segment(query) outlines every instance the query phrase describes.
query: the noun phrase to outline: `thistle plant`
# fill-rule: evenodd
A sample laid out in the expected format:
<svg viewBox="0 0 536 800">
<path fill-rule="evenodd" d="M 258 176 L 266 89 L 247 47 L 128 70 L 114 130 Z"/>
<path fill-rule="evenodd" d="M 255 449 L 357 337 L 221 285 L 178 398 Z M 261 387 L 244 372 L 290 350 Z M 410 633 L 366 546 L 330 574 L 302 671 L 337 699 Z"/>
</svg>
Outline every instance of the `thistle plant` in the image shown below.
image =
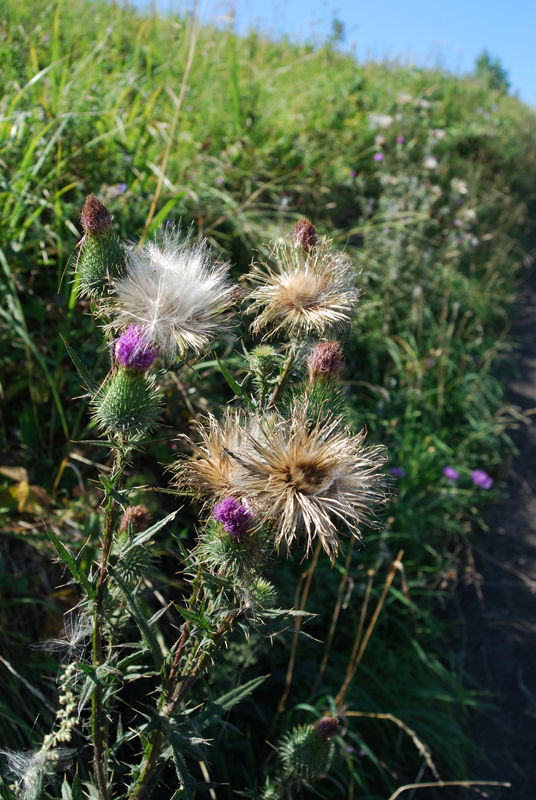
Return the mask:
<svg viewBox="0 0 536 800">
<path fill-rule="evenodd" d="M 225 713 L 264 681 L 262 675 L 210 702 L 199 691 L 199 679 L 214 666 L 214 658 L 236 630 L 248 637 L 252 627 L 272 635 L 287 627 L 288 617 L 302 612 L 277 608 L 277 562 L 294 550 L 306 555 L 317 541 L 332 561 L 337 557 L 343 532 L 359 538 L 362 524 L 373 521 L 374 509 L 382 500 L 382 448 L 366 445 L 364 433 L 352 434 L 345 421 L 338 380 L 343 352 L 334 336 L 351 323 L 359 295 L 351 262 L 306 220 L 299 221 L 293 233 L 273 243 L 269 261 L 260 261 L 244 279 L 251 289 L 244 296 L 229 278 L 229 265 L 212 259 L 207 246 L 172 228 L 150 243 L 138 246 L 120 242 L 113 230 L 111 216 L 97 198 L 89 196 L 82 212 L 84 234 L 77 263 L 81 294 L 87 296 L 109 342 L 110 373 L 99 385 L 70 347 L 69 353 L 91 398 L 91 414 L 103 437 L 96 443 L 111 451 L 111 471 L 99 474 L 103 494 L 100 556 L 90 569 L 50 531 L 49 536 L 83 596 L 65 628 L 65 657 L 58 676 L 59 709 L 53 729 L 31 753 L 5 753 L 14 780 L 5 797 L 31 799 L 54 791 L 54 779 L 77 759 L 77 776 L 64 775 L 61 797 L 141 800 L 162 795 L 158 787 L 169 783 L 169 764 L 176 770 L 176 797 L 192 798 L 198 790 L 197 764 L 210 759 L 209 729 L 225 724 Z M 282 335 L 279 345 L 254 344 L 244 359 L 244 381 L 240 384 L 222 361 L 219 366 L 236 398 L 219 419 L 210 413 L 192 421 L 192 435 L 181 434 L 183 452 L 173 465 L 169 488 L 181 506 L 186 495 L 201 501 L 196 541 L 189 550 L 176 540 L 183 559 L 185 593 L 172 604 L 183 620 L 168 647 L 160 633 L 162 612 L 150 615 L 145 597 L 155 535 L 179 514 L 178 510 L 154 522 L 125 483 L 125 472 L 158 424 L 166 402 L 160 379 L 168 372 L 202 356 L 231 325 L 230 308 L 239 295 L 252 318 L 251 331 L 266 340 Z M 338 721 L 332 717 L 291 730 L 277 748 L 280 766 L 251 797 L 282 797 L 290 786 L 317 781 L 329 768 Z M 128 699 L 139 684 L 152 687 L 133 705 Z"/>
</svg>

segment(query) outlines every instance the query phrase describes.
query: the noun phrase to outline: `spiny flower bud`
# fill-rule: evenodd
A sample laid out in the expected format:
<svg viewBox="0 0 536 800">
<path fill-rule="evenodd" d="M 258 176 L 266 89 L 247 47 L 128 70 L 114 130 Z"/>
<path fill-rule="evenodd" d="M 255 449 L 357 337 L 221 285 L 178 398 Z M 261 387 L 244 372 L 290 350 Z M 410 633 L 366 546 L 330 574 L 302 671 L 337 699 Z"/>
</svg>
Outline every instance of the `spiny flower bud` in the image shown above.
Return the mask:
<svg viewBox="0 0 536 800">
<path fill-rule="evenodd" d="M 232 497 L 228 497 L 214 505 L 214 515 L 217 520 L 221 522 L 227 533 L 238 541 L 248 533 L 249 526 L 254 516 L 252 512 L 248 509 L 246 505 Z"/>
<path fill-rule="evenodd" d="M 307 360 L 307 366 L 310 379 L 312 382 L 317 378 L 337 378 L 342 368 L 342 349 L 337 341 L 330 342 L 320 342 L 314 347 Z"/>
<path fill-rule="evenodd" d="M 104 295 L 110 278 L 117 278 L 123 276 L 126 272 L 126 255 L 118 237 L 113 230 L 111 214 L 95 195 L 91 194 L 86 198 L 81 214 L 81 222 L 85 234 L 80 244 L 80 253 L 77 264 L 77 270 L 80 277 L 80 288 L 83 295 L 93 298 Z"/>
<path fill-rule="evenodd" d="M 111 434 L 130 435 L 141 435 L 154 425 L 157 419 L 159 408 L 159 396 L 153 376 L 138 370 L 134 370 L 120 366 L 108 378 L 99 390 L 92 402 L 95 412 L 95 417 L 100 427 L 106 430 Z"/>
<path fill-rule="evenodd" d="M 139 326 L 131 325 L 119 338 L 115 343 L 115 355 L 118 363 L 125 367 L 146 371 L 148 370 L 158 355 L 157 349 L 152 346 Z"/>
<path fill-rule="evenodd" d="M 318 240 L 316 229 L 310 220 L 306 218 L 303 218 L 296 223 L 292 236 L 295 244 L 299 246 L 306 252 L 317 244 Z"/>
<path fill-rule="evenodd" d="M 138 505 L 128 507 L 120 520 L 119 531 L 127 531 L 130 523 L 135 534 L 146 530 L 150 522 L 150 517 L 148 509 L 142 505 Z"/>
<path fill-rule="evenodd" d="M 308 725 L 296 728 L 289 734 L 279 747 L 279 754 L 287 773 L 288 779 L 311 782 L 318 779 L 329 769 L 333 748 L 332 736 L 325 736 L 327 726 L 318 729 L 322 720 L 315 725 Z M 332 723 L 330 723 L 330 731 L 332 728 Z"/>
</svg>

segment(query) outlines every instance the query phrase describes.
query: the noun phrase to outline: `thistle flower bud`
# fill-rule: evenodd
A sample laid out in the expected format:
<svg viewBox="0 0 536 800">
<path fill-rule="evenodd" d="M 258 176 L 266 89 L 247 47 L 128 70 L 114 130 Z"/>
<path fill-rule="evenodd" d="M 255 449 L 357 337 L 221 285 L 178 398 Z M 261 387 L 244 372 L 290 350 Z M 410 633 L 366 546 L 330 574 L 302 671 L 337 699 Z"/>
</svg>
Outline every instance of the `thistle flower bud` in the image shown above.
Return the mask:
<svg viewBox="0 0 536 800">
<path fill-rule="evenodd" d="M 83 295 L 93 298 L 104 295 L 109 279 L 123 276 L 126 272 L 126 255 L 118 237 L 113 230 L 111 214 L 95 195 L 91 194 L 86 199 L 81 214 L 81 221 L 84 233 L 77 265 L 77 270 L 80 277 L 80 288 Z"/>
<path fill-rule="evenodd" d="M 321 721 L 315 725 L 308 725 L 296 728 L 288 735 L 279 748 L 279 754 L 287 773 L 288 779 L 311 782 L 316 780 L 328 771 L 333 751 L 333 743 L 331 739 L 334 734 L 326 737 L 327 725 L 319 730 Z M 333 723 L 330 723 L 330 731 Z"/>
<path fill-rule="evenodd" d="M 118 362 L 122 366 L 143 371 L 147 371 L 150 367 L 158 355 L 157 349 L 152 346 L 139 326 L 131 325 L 119 338 L 115 343 L 115 355 Z"/>
<path fill-rule="evenodd" d="M 295 244 L 299 246 L 306 252 L 317 244 L 318 240 L 315 227 L 309 219 L 303 218 L 296 223 L 292 236 Z"/>
<path fill-rule="evenodd" d="M 339 724 L 337 717 L 324 717 L 315 723 L 316 732 L 322 739 L 329 740 L 335 736 L 338 730 Z"/>
<path fill-rule="evenodd" d="M 150 522 L 150 517 L 148 509 L 142 505 L 135 506 L 131 506 L 127 508 L 120 521 L 119 530 L 123 532 L 128 530 L 129 524 L 131 522 L 134 533 L 138 533 L 146 530 Z"/>
<path fill-rule="evenodd" d="M 342 368 L 342 349 L 337 341 L 321 342 L 316 345 L 311 352 L 307 360 L 307 365 L 309 377 L 311 382 L 319 378 L 337 378 Z"/>
<path fill-rule="evenodd" d="M 223 526 L 226 531 L 239 542 L 241 538 L 247 535 L 250 524 L 254 516 L 245 504 L 231 497 L 228 497 L 214 505 L 214 516 Z"/>
<path fill-rule="evenodd" d="M 92 404 L 95 410 L 95 417 L 100 427 L 106 430 L 111 434 L 128 435 L 141 435 L 154 425 L 157 419 L 159 408 L 159 396 L 153 376 L 141 371 L 119 366 L 104 383 L 93 400 Z"/>
</svg>

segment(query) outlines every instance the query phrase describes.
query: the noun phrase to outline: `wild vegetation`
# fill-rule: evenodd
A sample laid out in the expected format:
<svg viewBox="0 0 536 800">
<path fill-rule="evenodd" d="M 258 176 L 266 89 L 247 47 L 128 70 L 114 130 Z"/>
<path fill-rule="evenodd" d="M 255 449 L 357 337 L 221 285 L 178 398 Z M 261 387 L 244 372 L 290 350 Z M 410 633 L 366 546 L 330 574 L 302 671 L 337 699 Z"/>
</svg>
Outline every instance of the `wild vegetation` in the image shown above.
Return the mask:
<svg viewBox="0 0 536 800">
<path fill-rule="evenodd" d="M 508 333 L 517 279 L 531 245 L 536 169 L 535 113 L 510 96 L 497 63 L 481 60 L 476 75 L 460 78 L 438 71 L 356 61 L 333 46 L 300 46 L 198 25 L 195 20 L 143 15 L 127 7 L 71 2 L 21 4 L 7 0 L 1 9 L 0 220 L 0 369 L 2 456 L 0 471 L 0 605 L 1 621 L 0 744 L 5 754 L 1 796 L 97 797 L 93 755 L 78 729 L 76 759 L 58 758 L 57 779 L 34 790 L 24 783 L 72 679 L 63 651 L 84 641 L 88 630 L 63 626 L 80 604 L 101 559 L 102 511 L 118 491 L 109 450 L 97 445 L 99 417 L 69 358 L 72 352 L 98 387 L 109 370 L 109 343 L 73 273 L 80 255 L 80 212 L 87 194 L 96 194 L 114 216 L 114 231 L 123 239 L 151 241 L 158 230 L 179 224 L 196 241 L 205 238 L 215 258 L 231 263 L 232 280 L 250 290 L 243 276 L 306 216 L 355 267 L 361 296 L 358 315 L 343 337 L 344 363 L 338 386 L 355 434 L 366 426 L 369 443 L 387 446 L 390 499 L 377 530 L 363 529 L 363 544 L 341 537 L 342 551 L 334 565 L 315 544 L 273 554 L 265 571 L 282 607 L 313 615 L 291 617 L 286 630 L 269 637 L 262 626 L 230 635 L 196 685 L 192 701 L 208 710 L 222 696 L 242 699 L 204 734 L 210 744 L 187 745 L 192 787 L 166 767 L 157 798 L 196 792 L 222 798 L 267 790 L 264 781 L 296 796 L 388 798 L 405 784 L 478 779 L 478 756 L 471 742 L 471 714 L 488 701 L 449 650 L 449 635 L 464 622 L 456 613 L 456 587 L 477 582 L 471 547 L 485 532 L 485 511 L 500 493 L 510 447 L 508 427 L 524 422 L 505 400 L 500 379 L 512 359 Z M 184 451 L 179 434 L 192 435 L 189 422 L 214 414 L 221 422 L 244 380 L 248 392 L 263 384 L 238 342 L 239 332 L 249 352 L 259 344 L 262 329 L 249 331 L 248 299 L 243 304 L 244 318 L 179 369 L 159 369 L 163 425 L 126 466 L 121 490 L 131 506 L 145 505 L 155 525 L 148 561 L 138 576 L 136 602 L 125 611 L 122 647 L 152 617 L 150 643 L 168 663 L 192 599 L 185 554 L 194 546 L 201 506 L 158 490 L 169 484 L 168 466 Z M 319 782 L 298 787 L 287 765 L 325 716 L 339 720 Z M 124 734 L 138 726 L 157 685 L 147 676 L 123 687 L 118 699 Z M 305 350 L 288 368 L 297 384 L 308 381 Z M 119 798 L 126 768 L 115 766 L 115 796 Z M 273 369 L 281 368 L 286 350 L 276 347 Z M 53 540 L 68 548 L 59 562 Z M 75 558 L 78 580 L 64 565 Z"/>
</svg>

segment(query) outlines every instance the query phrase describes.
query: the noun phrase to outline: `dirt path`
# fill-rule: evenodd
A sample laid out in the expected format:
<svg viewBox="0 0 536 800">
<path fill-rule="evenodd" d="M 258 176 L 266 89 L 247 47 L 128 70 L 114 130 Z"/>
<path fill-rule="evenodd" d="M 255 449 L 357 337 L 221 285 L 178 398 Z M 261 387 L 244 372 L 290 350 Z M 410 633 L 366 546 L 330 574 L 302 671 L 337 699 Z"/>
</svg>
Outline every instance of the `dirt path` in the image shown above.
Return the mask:
<svg viewBox="0 0 536 800">
<path fill-rule="evenodd" d="M 483 603 L 466 591 L 462 600 L 467 619 L 466 640 L 463 654 L 466 671 L 492 693 L 496 710 L 476 720 L 476 739 L 489 760 L 489 765 L 473 765 L 472 776 L 512 782 L 512 789 L 487 790 L 495 800 L 536 800 L 536 415 L 512 434 L 520 453 L 514 458 L 508 485 L 508 498 L 490 512 L 491 532 L 480 543 L 475 553 L 477 568 L 482 577 L 481 587 Z M 515 383 L 510 384 L 510 400 L 524 411 L 536 408 L 536 268 L 520 291 L 517 319 L 514 334 L 522 346 L 517 356 L 520 374 Z"/>
</svg>

